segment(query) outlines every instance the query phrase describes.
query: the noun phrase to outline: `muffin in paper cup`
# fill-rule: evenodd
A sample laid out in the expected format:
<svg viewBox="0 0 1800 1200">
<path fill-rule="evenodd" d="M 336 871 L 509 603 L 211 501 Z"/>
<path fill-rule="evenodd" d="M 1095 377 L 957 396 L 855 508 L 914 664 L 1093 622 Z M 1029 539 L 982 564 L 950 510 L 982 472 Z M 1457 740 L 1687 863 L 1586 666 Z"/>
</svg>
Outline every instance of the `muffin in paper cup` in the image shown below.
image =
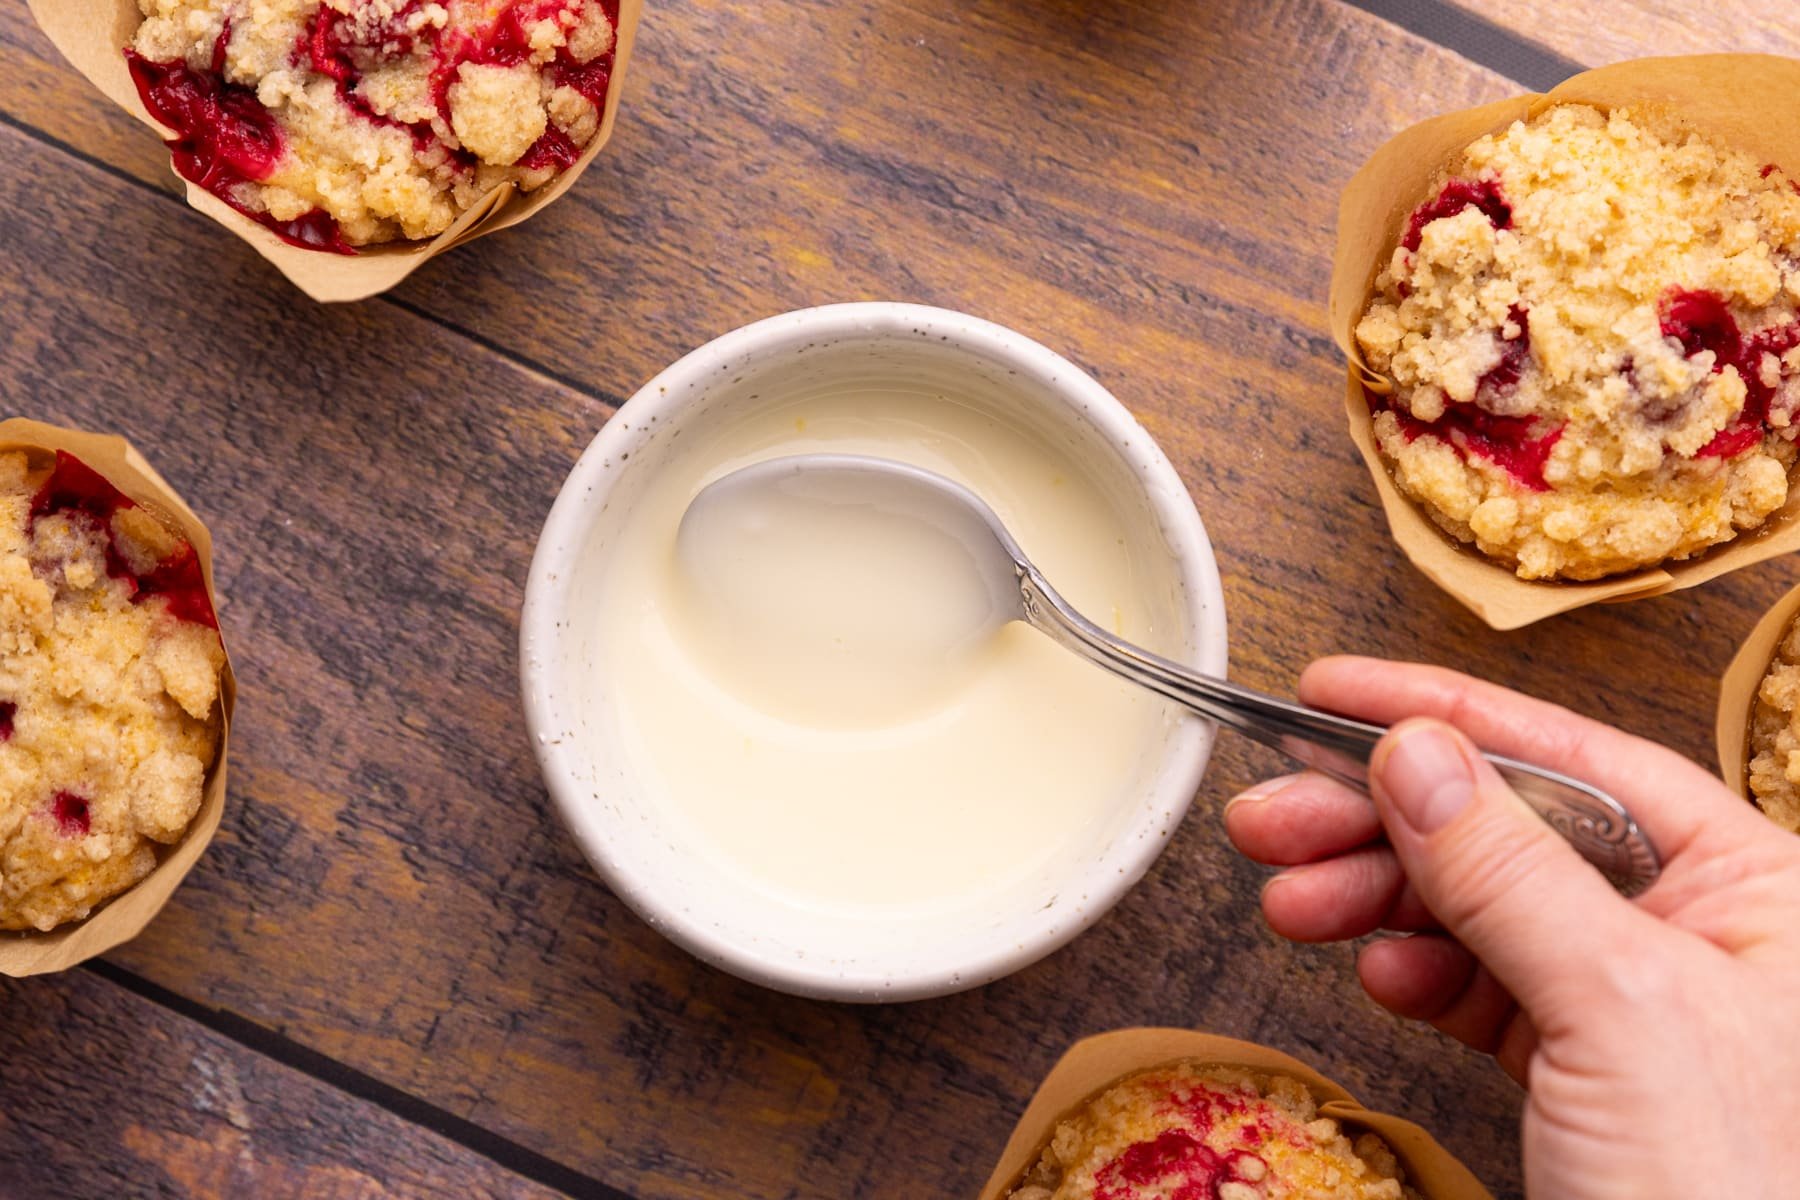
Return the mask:
<svg viewBox="0 0 1800 1200">
<path fill-rule="evenodd" d="M 1418 504 L 1403 494 L 1378 449 L 1369 395 L 1386 393 L 1392 384 L 1364 363 L 1355 333 L 1399 233 L 1449 165 L 1477 140 L 1561 104 L 1584 104 L 1606 111 L 1627 106 L 1667 114 L 1724 149 L 1739 150 L 1792 171 L 1800 170 L 1800 124 L 1768 119 L 1767 98 L 1800 90 L 1800 60 L 1761 55 L 1713 55 L 1634 60 L 1581 73 L 1544 95 L 1525 95 L 1421 122 L 1397 135 L 1372 155 L 1342 193 L 1329 307 L 1331 332 L 1347 358 L 1346 414 L 1353 439 L 1373 477 L 1394 538 L 1419 570 L 1495 629 L 1511 629 L 1594 602 L 1636 599 L 1691 587 L 1726 572 L 1800 548 L 1800 491 L 1791 474 L 1787 500 L 1756 528 L 1686 559 L 1588 581 L 1522 578 L 1509 566 L 1444 533 Z"/>
<path fill-rule="evenodd" d="M 576 159 L 546 183 L 525 194 L 507 183 L 481 196 L 440 233 L 428 240 L 386 242 L 343 254 L 291 244 L 266 226 L 243 214 L 200 185 L 180 176 L 190 205 L 219 222 L 249 244 L 308 296 L 320 301 L 352 301 L 366 298 L 395 286 L 427 260 L 469 240 L 519 224 L 562 195 L 606 146 L 615 124 L 625 74 L 644 0 L 620 0 L 614 34 L 613 56 L 598 128 Z M 28 0 L 33 17 L 65 59 L 111 100 L 166 139 L 169 131 L 148 112 L 133 81 L 124 53 L 144 20 L 136 0 Z"/>
<path fill-rule="evenodd" d="M 225 802 L 227 751 L 236 695 L 235 677 L 221 640 L 217 699 L 218 729 L 213 761 L 205 770 L 199 808 L 174 840 L 156 848 L 154 868 L 127 889 L 97 903 L 89 915 L 47 931 L 0 932 L 0 973 L 16 977 L 63 970 L 132 940 L 157 914 L 209 844 L 217 830 Z M 33 455 L 71 455 L 149 515 L 181 534 L 191 547 L 203 583 L 208 616 L 215 619 L 218 606 L 213 577 L 211 540 L 207 528 L 138 452 L 123 438 L 73 430 L 22 418 L 0 421 L 0 452 L 23 450 Z"/>
<path fill-rule="evenodd" d="M 1778 805 L 1773 810 L 1754 794 L 1751 785 L 1752 764 L 1759 713 L 1779 727 L 1781 716 L 1768 709 L 1761 697 L 1764 682 L 1800 616 L 1800 585 L 1787 591 L 1758 621 L 1722 676 L 1715 722 L 1716 743 L 1722 779 L 1741 796 L 1759 804 L 1779 823 L 1800 832 L 1800 805 Z M 1789 655 L 1790 661 L 1800 664 L 1800 655 Z"/>
<path fill-rule="evenodd" d="M 1430 1200 L 1493 1200 L 1481 1183 L 1423 1129 L 1408 1120 L 1364 1108 L 1349 1092 L 1296 1059 L 1268 1047 L 1188 1030 L 1161 1028 L 1117 1030 L 1084 1039 L 1070 1049 L 1043 1080 L 1009 1138 L 998 1162 L 980 1194 L 980 1200 L 1006 1200 L 1025 1180 L 1050 1143 L 1059 1124 L 1081 1112 L 1094 1099 L 1131 1076 L 1184 1062 L 1292 1080 L 1303 1086 L 1318 1105 L 1317 1115 L 1337 1122 L 1347 1135 L 1374 1133 L 1391 1149 L 1403 1172 L 1406 1185 Z"/>
</svg>

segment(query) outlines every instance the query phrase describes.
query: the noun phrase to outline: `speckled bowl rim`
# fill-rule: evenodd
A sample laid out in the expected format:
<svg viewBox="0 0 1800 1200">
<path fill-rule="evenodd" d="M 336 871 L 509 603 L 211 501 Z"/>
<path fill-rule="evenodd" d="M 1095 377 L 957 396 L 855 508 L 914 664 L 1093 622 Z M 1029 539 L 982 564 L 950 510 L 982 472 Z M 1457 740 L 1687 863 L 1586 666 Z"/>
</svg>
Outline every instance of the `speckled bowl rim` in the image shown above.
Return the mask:
<svg viewBox="0 0 1800 1200">
<path fill-rule="evenodd" d="M 974 988 L 1025 967 L 1065 944 L 1111 909 L 1157 859 L 1198 791 L 1216 734 L 1212 725 L 1187 717 L 1170 733 L 1147 795 L 1101 857 L 1089 860 L 1072 894 L 1086 894 L 1078 909 L 1052 906 L 1011 927 L 1003 942 L 958 959 L 909 969 L 775 956 L 722 935 L 658 887 L 659 879 L 609 847 L 606 807 L 592 802 L 577 770 L 578 751 L 545 733 L 556 729 L 555 667 L 531 647 L 554 645 L 567 608 L 573 563 L 598 523 L 606 520 L 608 495 L 630 468 L 614 469 L 657 430 L 666 430 L 731 365 L 799 352 L 806 346 L 846 338 L 919 336 L 922 342 L 945 339 L 1023 375 L 1089 423 L 1131 469 L 1173 555 L 1193 666 L 1222 678 L 1228 666 L 1224 604 L 1217 564 L 1200 517 L 1171 462 L 1126 408 L 1088 374 L 1040 344 L 1005 327 L 949 310 L 905 303 L 863 302 L 804 309 L 755 322 L 700 346 L 644 385 L 605 425 L 571 470 L 547 517 L 532 561 L 520 620 L 521 684 L 528 733 L 554 804 L 597 874 L 647 923 L 695 956 L 744 979 L 792 994 L 832 1000 L 879 1002 L 918 999 Z"/>
</svg>

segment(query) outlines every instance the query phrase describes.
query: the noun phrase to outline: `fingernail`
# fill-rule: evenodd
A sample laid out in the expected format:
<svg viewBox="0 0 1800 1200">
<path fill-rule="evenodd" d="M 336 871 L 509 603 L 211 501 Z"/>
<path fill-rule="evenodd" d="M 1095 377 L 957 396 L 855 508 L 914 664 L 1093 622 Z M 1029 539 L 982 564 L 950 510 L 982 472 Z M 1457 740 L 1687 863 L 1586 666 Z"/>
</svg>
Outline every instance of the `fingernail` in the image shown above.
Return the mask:
<svg viewBox="0 0 1800 1200">
<path fill-rule="evenodd" d="M 1304 865 L 1286 868 L 1265 880 L 1261 887 L 1259 894 L 1264 897 L 1278 886 L 1288 882 L 1310 868 Z"/>
<path fill-rule="evenodd" d="M 1475 778 L 1457 740 L 1441 725 L 1425 724 L 1404 730 L 1390 743 L 1378 766 L 1378 784 L 1404 821 L 1419 833 L 1429 835 L 1452 821 L 1474 798 Z"/>
<path fill-rule="evenodd" d="M 1225 806 L 1226 814 L 1241 805 L 1262 803 L 1271 799 L 1294 782 L 1297 776 L 1289 775 L 1269 780 L 1256 785 L 1232 797 Z"/>
</svg>

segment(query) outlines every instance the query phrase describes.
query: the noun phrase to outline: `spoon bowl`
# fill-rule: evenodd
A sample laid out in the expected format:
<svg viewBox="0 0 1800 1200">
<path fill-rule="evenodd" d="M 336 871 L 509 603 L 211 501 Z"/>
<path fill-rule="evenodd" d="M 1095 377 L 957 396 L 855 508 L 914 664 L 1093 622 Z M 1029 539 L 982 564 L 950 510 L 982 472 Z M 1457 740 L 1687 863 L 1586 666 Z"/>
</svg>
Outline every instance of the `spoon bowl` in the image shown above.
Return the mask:
<svg viewBox="0 0 1800 1200">
<path fill-rule="evenodd" d="M 818 454 L 765 460 L 709 483 L 691 502 L 678 527 L 676 553 L 695 627 L 742 696 L 794 718 L 832 725 L 895 720 L 949 691 L 1001 626 L 1023 617 L 1015 563 L 1023 556 L 987 505 L 960 485 L 919 468 L 866 456 Z"/>
</svg>

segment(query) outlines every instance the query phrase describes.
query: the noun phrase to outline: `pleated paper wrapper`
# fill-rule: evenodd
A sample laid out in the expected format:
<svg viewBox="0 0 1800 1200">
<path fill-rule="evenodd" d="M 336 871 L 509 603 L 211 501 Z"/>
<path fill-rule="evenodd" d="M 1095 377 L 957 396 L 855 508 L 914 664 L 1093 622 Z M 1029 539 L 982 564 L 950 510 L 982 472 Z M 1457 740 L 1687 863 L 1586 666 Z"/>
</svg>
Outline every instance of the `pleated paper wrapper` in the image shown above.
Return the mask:
<svg viewBox="0 0 1800 1200">
<path fill-rule="evenodd" d="M 574 164 L 539 189 L 521 195 L 510 183 L 481 198 L 435 239 L 369 246 L 352 256 L 307 249 L 284 242 L 269 229 L 236 210 L 200 186 L 183 179 L 189 204 L 219 222 L 245 241 L 307 295 L 322 302 L 360 300 L 392 288 L 429 259 L 476 238 L 514 226 L 536 214 L 567 191 L 610 140 L 619 106 L 623 80 L 644 0 L 621 0 L 615 36 L 614 59 L 599 131 Z M 28 0 L 33 17 L 64 57 L 106 96 L 164 138 L 169 132 L 147 112 L 131 79 L 124 54 L 143 18 L 135 0 Z"/>
<path fill-rule="evenodd" d="M 1293 1057 L 1260 1045 L 1189 1030 L 1162 1028 L 1135 1028 L 1100 1034 L 1076 1043 L 1043 1080 L 1009 1138 L 1000 1159 L 980 1195 L 980 1200 L 1004 1200 L 1042 1154 L 1057 1125 L 1107 1088 L 1129 1076 L 1183 1060 L 1294 1078 L 1308 1088 L 1319 1104 L 1319 1115 L 1337 1120 L 1351 1134 L 1370 1130 L 1386 1141 L 1405 1169 L 1406 1181 L 1430 1200 L 1493 1200 L 1481 1183 L 1422 1128 L 1400 1117 L 1372 1111 L 1359 1103 L 1349 1092 Z"/>
<path fill-rule="evenodd" d="M 1395 541 L 1420 571 L 1495 629 L 1508 630 L 1594 602 L 1639 599 L 1691 587 L 1728 572 L 1800 548 L 1800 486 L 1791 486 L 1788 502 L 1757 530 L 1688 560 L 1590 582 L 1529 581 L 1449 536 L 1397 488 L 1377 450 L 1364 386 L 1385 390 L 1388 382 L 1364 364 L 1353 331 L 1368 303 L 1376 275 L 1391 254 L 1406 219 L 1429 196 L 1448 165 L 1472 142 L 1559 103 L 1586 103 L 1605 109 L 1633 106 L 1656 107 L 1717 143 L 1800 173 L 1800 107 L 1780 98 L 1800 95 L 1800 60 L 1764 55 L 1710 55 L 1633 60 L 1578 74 L 1546 94 L 1529 94 L 1428 120 L 1402 131 L 1377 151 L 1352 179 L 1341 197 L 1330 301 L 1330 330 L 1348 360 L 1346 412 L 1353 438 L 1375 482 Z"/>
<path fill-rule="evenodd" d="M 226 797 L 227 754 L 236 695 L 235 677 L 228 656 L 220 680 L 221 729 L 217 755 L 205 778 L 202 806 L 180 841 L 158 849 L 158 863 L 152 873 L 125 892 L 98 906 L 88 918 L 45 932 L 0 932 L 0 974 L 17 977 L 63 970 L 108 951 L 134 938 L 158 913 L 213 839 L 219 824 Z M 214 582 L 211 539 L 207 528 L 141 455 L 123 438 L 68 429 L 22 418 L 0 421 L 0 450 L 65 451 L 79 458 L 131 499 L 177 528 L 195 549 L 215 614 L 220 610 Z"/>
<path fill-rule="evenodd" d="M 1742 645 L 1722 677 L 1715 726 L 1720 769 L 1724 782 L 1747 799 L 1751 799 L 1748 785 L 1749 737 L 1760 685 L 1784 637 L 1800 611 L 1800 585 L 1786 592 L 1762 617 Z"/>
</svg>

